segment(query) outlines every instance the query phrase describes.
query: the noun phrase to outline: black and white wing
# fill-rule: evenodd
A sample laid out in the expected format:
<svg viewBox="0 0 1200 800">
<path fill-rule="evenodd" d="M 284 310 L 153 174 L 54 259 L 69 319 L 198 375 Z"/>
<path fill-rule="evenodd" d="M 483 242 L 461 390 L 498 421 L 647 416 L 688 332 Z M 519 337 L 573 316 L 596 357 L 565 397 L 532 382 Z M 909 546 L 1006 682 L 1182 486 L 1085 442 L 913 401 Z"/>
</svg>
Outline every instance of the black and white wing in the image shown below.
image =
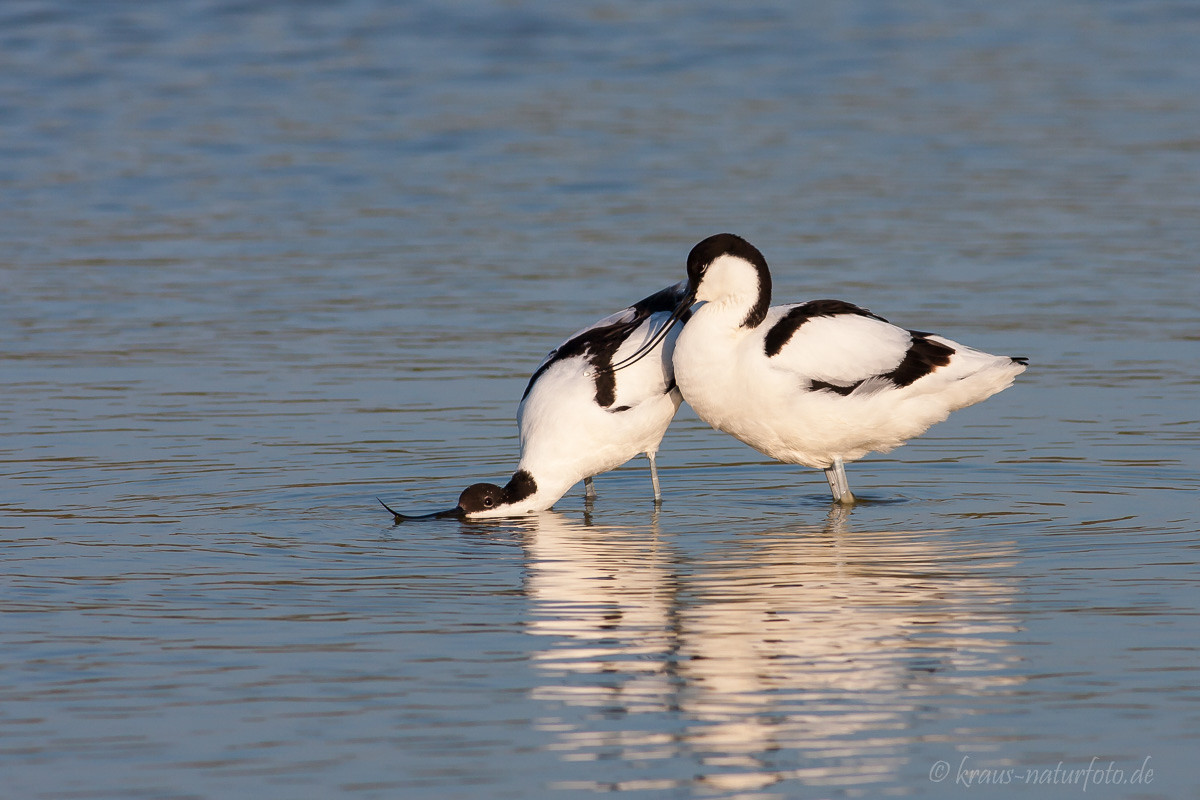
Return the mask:
<svg viewBox="0 0 1200 800">
<path fill-rule="evenodd" d="M 589 362 L 596 387 L 596 402 L 602 407 L 610 407 L 615 401 L 615 377 L 611 368 L 616 354 L 625 344 L 638 345 L 648 340 L 662 326 L 686 293 L 686 280 L 648 296 L 627 308 L 606 317 L 575 333 L 546 356 L 534 372 L 522 396 L 524 400 L 542 375 L 555 364 L 568 359 L 582 356 Z"/>
<path fill-rule="evenodd" d="M 766 321 L 767 332 L 764 338 L 764 350 L 770 364 L 775 368 L 793 373 L 811 391 L 825 391 L 845 396 L 907 386 L 949 364 L 958 347 L 956 343 L 936 335 L 903 329 L 860 307 L 840 300 L 818 300 L 805 303 L 773 307 Z"/>
</svg>

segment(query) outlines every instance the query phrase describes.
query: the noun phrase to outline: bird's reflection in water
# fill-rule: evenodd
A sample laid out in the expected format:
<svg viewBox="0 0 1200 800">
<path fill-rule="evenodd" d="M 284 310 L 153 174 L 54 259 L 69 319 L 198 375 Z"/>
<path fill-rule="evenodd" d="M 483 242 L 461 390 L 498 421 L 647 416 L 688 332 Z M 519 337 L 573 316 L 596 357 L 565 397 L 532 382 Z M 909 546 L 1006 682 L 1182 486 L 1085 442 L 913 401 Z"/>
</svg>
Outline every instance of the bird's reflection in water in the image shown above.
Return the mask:
<svg viewBox="0 0 1200 800">
<path fill-rule="evenodd" d="M 1005 548 L 939 532 L 855 532 L 845 508 L 835 507 L 822 526 L 798 526 L 752 533 L 663 535 L 656 522 L 634 529 L 578 522 L 551 512 L 539 516 L 526 534 L 531 633 L 548 637 L 534 658 L 545 681 L 535 692 L 548 706 L 544 723 L 567 760 L 654 763 L 656 759 L 688 759 L 688 770 L 666 769 L 658 788 L 692 784 L 718 791 L 751 791 L 789 780 L 821 785 L 889 780 L 903 763 L 914 720 L 934 713 L 954 717 L 956 696 L 1001 693 L 1017 681 L 1006 646 L 1016 625 L 1006 609 L 1016 588 L 988 576 L 1004 565 Z M 573 788 L 624 789 L 619 778 L 570 782 Z"/>
</svg>

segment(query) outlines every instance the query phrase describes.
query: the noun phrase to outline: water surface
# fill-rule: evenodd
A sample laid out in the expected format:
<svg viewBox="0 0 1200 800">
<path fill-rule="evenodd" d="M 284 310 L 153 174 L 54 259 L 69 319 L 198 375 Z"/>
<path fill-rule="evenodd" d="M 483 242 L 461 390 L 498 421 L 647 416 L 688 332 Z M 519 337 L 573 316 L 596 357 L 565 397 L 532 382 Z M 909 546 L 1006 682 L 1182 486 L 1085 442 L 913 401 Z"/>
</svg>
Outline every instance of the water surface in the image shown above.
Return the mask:
<svg viewBox="0 0 1200 800">
<path fill-rule="evenodd" d="M 27 0 L 0 9 L 0 529 L 4 566 L 0 590 L 0 795 L 16 798 L 579 797 L 615 792 L 646 798 L 754 798 L 987 795 L 1197 797 L 1200 734 L 1197 273 L 1200 245 L 1200 15 L 1182 3 L 764 3 L 749 11 L 708 3 L 194 3 L 179 7 Z M 515 403 L 542 355 L 575 329 L 681 278 L 688 248 L 723 229 L 749 237 L 771 262 L 778 302 L 838 296 L 899 323 L 1032 361 L 1013 388 L 946 421 L 903 449 L 850 465 L 854 510 L 831 510 L 821 473 L 772 463 L 682 411 L 659 453 L 666 503 L 655 511 L 644 459 L 598 479 L 594 504 L 575 489 L 550 512 L 517 522 L 392 524 L 374 498 L 416 511 L 445 507 L 468 482 L 503 480 L 516 464 Z"/>
</svg>

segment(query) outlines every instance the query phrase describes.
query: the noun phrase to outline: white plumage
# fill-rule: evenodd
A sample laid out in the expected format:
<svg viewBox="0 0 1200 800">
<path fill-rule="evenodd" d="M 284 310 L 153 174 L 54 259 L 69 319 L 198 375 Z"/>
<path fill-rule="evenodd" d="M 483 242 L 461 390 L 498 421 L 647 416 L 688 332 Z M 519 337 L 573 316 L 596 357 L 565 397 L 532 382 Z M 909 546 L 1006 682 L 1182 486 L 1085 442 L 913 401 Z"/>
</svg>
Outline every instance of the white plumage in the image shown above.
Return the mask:
<svg viewBox="0 0 1200 800">
<path fill-rule="evenodd" d="M 842 466 L 871 452 L 887 452 L 946 418 L 951 411 L 980 401 L 1008 387 L 1025 368 L 1023 359 L 990 355 L 937 335 L 902 329 L 861 308 L 842 301 L 826 300 L 771 307 L 771 276 L 761 253 L 748 242 L 731 234 L 719 234 L 697 244 L 688 257 L 688 293 L 677 310 L 697 304 L 674 346 L 673 366 L 680 391 L 702 420 L 777 460 L 825 469 L 835 501 L 854 502 Z"/>
</svg>

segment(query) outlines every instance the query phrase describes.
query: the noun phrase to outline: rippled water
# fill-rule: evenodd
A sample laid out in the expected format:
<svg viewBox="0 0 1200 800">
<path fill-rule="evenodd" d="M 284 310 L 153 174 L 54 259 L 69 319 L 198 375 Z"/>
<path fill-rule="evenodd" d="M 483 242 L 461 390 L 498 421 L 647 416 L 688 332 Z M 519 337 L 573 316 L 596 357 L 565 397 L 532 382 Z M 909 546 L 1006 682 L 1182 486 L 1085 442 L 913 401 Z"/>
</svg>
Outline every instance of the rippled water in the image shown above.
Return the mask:
<svg viewBox="0 0 1200 800">
<path fill-rule="evenodd" d="M 1189 3 L 762 3 L 749 10 L 714 3 L 74 3 L 16 0 L 0 5 L 0 537 L 0 798 L 582 797 L 614 791 L 641 797 L 1081 796 L 1194 797 L 1200 784 L 1200 579 L 1197 255 L 1200 250 L 1200 13 Z M 446 506 L 468 482 L 503 479 L 516 464 L 515 406 L 530 371 L 570 331 L 680 278 L 689 247 L 721 229 L 745 234 L 772 263 L 778 301 L 840 296 L 903 324 L 1032 361 L 1013 389 L 957 414 L 905 448 L 851 465 L 854 510 L 830 510 L 821 473 L 772 463 L 682 411 L 659 454 L 666 502 L 654 511 L 644 459 L 599 479 L 593 504 L 578 489 L 536 519 L 393 526 L 374 498 L 414 511 Z"/>
</svg>

